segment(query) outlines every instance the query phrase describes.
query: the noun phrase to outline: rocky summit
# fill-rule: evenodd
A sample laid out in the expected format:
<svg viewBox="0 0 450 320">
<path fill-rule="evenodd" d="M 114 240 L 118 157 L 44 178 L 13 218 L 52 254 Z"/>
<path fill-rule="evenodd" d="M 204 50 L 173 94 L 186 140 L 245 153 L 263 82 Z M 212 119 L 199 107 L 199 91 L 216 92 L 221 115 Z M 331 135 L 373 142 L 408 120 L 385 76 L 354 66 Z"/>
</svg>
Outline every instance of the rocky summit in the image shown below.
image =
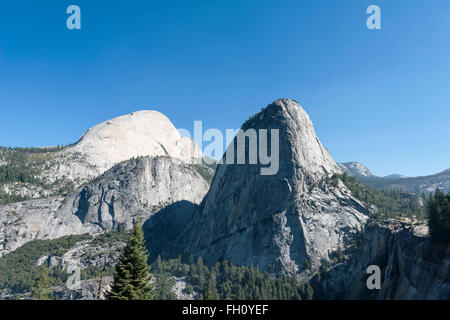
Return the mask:
<svg viewBox="0 0 450 320">
<path fill-rule="evenodd" d="M 342 171 L 351 176 L 362 177 L 368 178 L 369 177 L 375 177 L 371 171 L 366 167 L 362 164 L 358 162 L 348 162 L 346 163 L 342 163 L 338 164 Z"/>
<path fill-rule="evenodd" d="M 0 184 L 0 192 L 7 195 L 26 199 L 47 197 L 61 194 L 61 190 L 70 191 L 91 181 L 118 163 L 138 157 L 147 157 L 166 156 L 189 164 L 200 163 L 203 156 L 201 151 L 193 140 L 182 136 L 166 116 L 156 110 L 143 110 L 112 119 L 99 124 L 87 130 L 85 134 L 76 143 L 63 147 L 39 148 L 33 148 L 32 152 L 26 153 L 26 149 L 10 150 L 0 147 L 0 166 L 7 165 L 14 167 L 18 165 L 18 160 L 24 162 L 32 170 L 32 174 L 27 181 L 16 181 Z"/>
<path fill-rule="evenodd" d="M 159 112 L 154 110 L 146 110 L 136 112 L 109 120 L 95 126 L 87 131 L 76 145 L 67 152 L 85 154 L 87 159 L 88 163 L 97 167 L 104 171 L 110 168 L 113 164 L 128 160 L 134 157 L 145 156 L 164 156 L 179 159 L 185 162 L 191 162 L 193 158 L 202 158 L 202 152 L 195 143 L 191 140 L 181 136 L 177 130 L 166 116 Z"/>
<path fill-rule="evenodd" d="M 367 219 L 367 208 L 341 183 L 332 186 L 327 180 L 334 174 L 342 172 L 317 137 L 310 118 L 297 102 L 287 99 L 280 99 L 271 104 L 247 121 L 242 127 L 244 131 L 250 129 L 279 129 L 279 169 L 276 175 L 260 175 L 260 164 L 220 164 L 217 169 L 210 190 L 185 229 L 181 231 L 176 240 L 179 250 L 202 257 L 209 263 L 219 260 L 225 259 L 240 265 L 253 266 L 278 274 L 290 274 L 294 272 L 306 277 L 333 253 L 341 248 L 360 230 Z M 166 246 L 173 251 L 173 244 Z M 150 228 L 149 232 L 156 231 Z"/>
</svg>

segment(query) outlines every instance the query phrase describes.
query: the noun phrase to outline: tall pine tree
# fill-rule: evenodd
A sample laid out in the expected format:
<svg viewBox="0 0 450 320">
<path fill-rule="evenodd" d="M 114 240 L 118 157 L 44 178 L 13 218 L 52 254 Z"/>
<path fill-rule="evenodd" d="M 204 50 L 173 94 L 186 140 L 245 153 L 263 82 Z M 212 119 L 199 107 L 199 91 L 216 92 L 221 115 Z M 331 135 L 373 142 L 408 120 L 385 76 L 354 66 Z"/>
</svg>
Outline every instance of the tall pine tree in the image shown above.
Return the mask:
<svg viewBox="0 0 450 320">
<path fill-rule="evenodd" d="M 147 266 L 148 255 L 144 242 L 144 238 L 142 228 L 139 220 L 135 222 L 130 239 L 121 256 L 115 272 L 113 284 L 111 290 L 107 295 L 107 299 L 112 300 L 149 300 L 153 299 L 153 286 L 151 283 L 151 276 L 148 265 Z"/>
</svg>

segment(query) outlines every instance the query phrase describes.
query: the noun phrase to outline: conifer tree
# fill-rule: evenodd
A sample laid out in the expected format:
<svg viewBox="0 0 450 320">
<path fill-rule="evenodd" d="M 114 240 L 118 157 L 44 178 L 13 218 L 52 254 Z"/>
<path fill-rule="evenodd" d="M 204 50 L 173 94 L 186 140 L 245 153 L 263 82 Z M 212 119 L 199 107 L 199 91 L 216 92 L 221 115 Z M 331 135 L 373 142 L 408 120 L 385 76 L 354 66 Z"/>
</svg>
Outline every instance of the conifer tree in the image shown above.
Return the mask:
<svg viewBox="0 0 450 320">
<path fill-rule="evenodd" d="M 237 300 L 245 300 L 245 293 L 243 288 L 240 284 L 238 288 L 238 293 Z"/>
<path fill-rule="evenodd" d="M 218 300 L 219 298 L 217 291 L 216 284 L 216 275 L 212 270 L 210 274 L 210 279 L 208 285 L 207 291 L 205 295 L 205 300 Z"/>
<path fill-rule="evenodd" d="M 47 266 L 43 266 L 35 283 L 35 285 L 32 292 L 32 296 L 33 300 L 48 300 L 50 299 L 50 295 L 51 281 L 49 277 L 49 269 Z"/>
<path fill-rule="evenodd" d="M 312 300 L 314 296 L 314 292 L 312 286 L 308 283 L 307 282 L 304 286 L 303 293 L 304 291 L 304 298 L 307 300 Z"/>
<path fill-rule="evenodd" d="M 149 271 L 149 266 L 147 265 L 148 255 L 144 242 L 144 238 L 142 228 L 139 220 L 136 221 L 132 231 L 131 237 L 120 258 L 114 276 L 114 280 L 111 290 L 107 295 L 108 300 L 151 300 L 153 297 L 153 286 L 151 283 L 151 275 Z"/>
<path fill-rule="evenodd" d="M 433 241 L 444 243 L 450 243 L 450 196 L 443 193 L 437 188 L 434 195 L 430 195 L 427 204 L 428 220 L 428 224 L 430 232 L 431 237 Z"/>
</svg>

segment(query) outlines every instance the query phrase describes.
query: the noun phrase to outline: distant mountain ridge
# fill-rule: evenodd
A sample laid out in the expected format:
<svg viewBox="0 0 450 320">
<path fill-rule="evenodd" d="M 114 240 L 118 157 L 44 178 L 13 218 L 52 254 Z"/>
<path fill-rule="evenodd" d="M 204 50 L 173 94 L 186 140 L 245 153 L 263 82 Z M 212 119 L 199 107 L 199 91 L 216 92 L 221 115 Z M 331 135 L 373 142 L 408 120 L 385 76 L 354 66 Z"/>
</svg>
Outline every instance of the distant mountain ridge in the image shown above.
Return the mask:
<svg viewBox="0 0 450 320">
<path fill-rule="evenodd" d="M 399 174 L 392 174 L 385 176 L 382 178 L 389 179 L 398 179 L 407 178 L 409 177 Z"/>
<path fill-rule="evenodd" d="M 364 165 L 358 162 L 348 162 L 346 163 L 338 163 L 339 167 L 347 174 L 377 189 L 398 189 L 419 194 L 433 192 L 438 188 L 442 191 L 446 192 L 450 192 L 450 169 L 448 169 L 433 175 L 414 177 L 408 177 L 398 174 L 393 174 L 383 177 L 376 176 Z"/>
<path fill-rule="evenodd" d="M 360 177 L 375 177 L 371 171 L 367 167 L 362 164 L 358 162 L 347 162 L 345 163 L 338 163 L 339 167 L 346 173 L 351 176 Z"/>
</svg>

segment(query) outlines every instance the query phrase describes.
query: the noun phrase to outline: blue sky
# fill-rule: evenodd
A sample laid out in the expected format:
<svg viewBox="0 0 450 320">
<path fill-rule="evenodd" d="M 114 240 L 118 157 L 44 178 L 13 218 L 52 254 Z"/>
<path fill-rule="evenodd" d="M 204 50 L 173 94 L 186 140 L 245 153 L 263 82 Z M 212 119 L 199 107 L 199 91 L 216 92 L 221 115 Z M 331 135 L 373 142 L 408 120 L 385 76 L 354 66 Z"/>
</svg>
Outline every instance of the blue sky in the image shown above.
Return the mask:
<svg viewBox="0 0 450 320">
<path fill-rule="evenodd" d="M 177 127 L 192 129 L 194 120 L 202 120 L 205 128 L 239 128 L 243 121 L 277 98 L 288 97 L 298 100 L 312 118 L 318 136 L 337 162 L 360 161 L 378 175 L 399 173 L 411 176 L 432 174 L 450 167 L 450 0 L 418 1 L 408 0 L 386 1 L 377 0 L 315 1 L 212 0 L 108 1 L 44 1 L 0 0 L 0 146 L 41 146 L 74 143 L 88 128 L 107 119 L 142 109 L 156 109 L 167 115 Z M 81 6 L 82 29 L 69 31 L 66 27 L 66 9 L 71 3 Z M 381 7 L 382 30 L 367 30 L 366 25 L 366 9 L 371 3 Z"/>
</svg>

